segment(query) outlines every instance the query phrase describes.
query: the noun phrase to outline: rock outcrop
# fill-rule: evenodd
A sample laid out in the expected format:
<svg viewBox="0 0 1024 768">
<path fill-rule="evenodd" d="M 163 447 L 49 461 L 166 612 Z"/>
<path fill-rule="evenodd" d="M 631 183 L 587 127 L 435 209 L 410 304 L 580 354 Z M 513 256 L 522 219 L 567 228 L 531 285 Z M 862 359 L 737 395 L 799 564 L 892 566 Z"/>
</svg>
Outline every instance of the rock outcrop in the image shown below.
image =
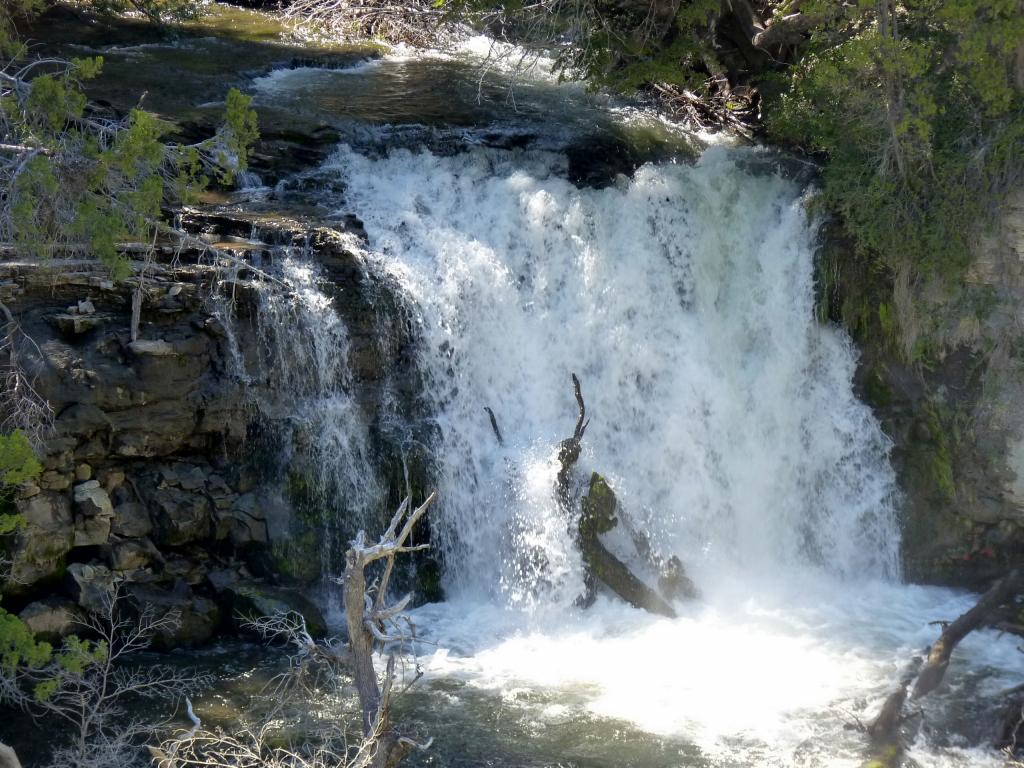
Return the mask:
<svg viewBox="0 0 1024 768">
<path fill-rule="evenodd" d="M 899 318 L 900 338 L 887 338 L 879 332 L 860 334 L 858 341 L 863 353 L 857 381 L 894 443 L 893 457 L 902 488 L 903 556 L 906 577 L 912 581 L 984 588 L 1024 558 L 1024 345 L 1024 191 L 1010 197 L 993 232 L 978 241 L 971 265 L 954 284 L 936 277 L 903 287 L 895 302 L 889 297 L 839 296 L 846 322 L 860 313 L 855 306 L 870 307 L 881 302 Z M 872 290 L 868 275 L 851 275 L 839 280 L 863 292 Z"/>
<path fill-rule="evenodd" d="M 43 473 L 21 489 L 15 503 L 26 523 L 3 543 L 12 567 L 2 587 L 6 609 L 23 612 L 30 625 L 49 638 L 64 635 L 82 610 L 97 610 L 118 581 L 136 606 L 147 603 L 181 615 L 179 630 L 157 640 L 160 647 L 203 643 L 232 624 L 238 612 L 299 606 L 311 626 L 322 631 L 324 622 L 314 606 L 284 588 L 307 586 L 321 577 L 322 541 L 308 510 L 295 503 L 295 488 L 305 486 L 288 462 L 295 452 L 287 392 L 274 391 L 272 378 L 259 368 L 276 362 L 257 355 L 259 291 L 244 268 L 225 275 L 197 254 L 165 251 L 147 273 L 138 338 L 131 338 L 131 301 L 142 265 L 135 264 L 135 276 L 115 286 L 100 265 L 86 260 L 30 264 L 0 259 L 0 299 L 14 313 L 27 339 L 19 359 L 54 412 L 53 428 L 42 450 Z M 351 385 L 368 422 L 394 394 L 384 394 L 412 364 L 402 342 L 402 321 L 387 287 L 370 278 L 350 236 L 332 230 L 302 231 L 294 221 L 263 226 L 275 243 L 303 242 L 329 278 L 337 311 L 351 332 Z M 218 214 L 193 214 L 188 224 L 214 242 L 252 234 L 254 221 Z M 385 468 L 390 460 L 387 437 L 378 437 L 377 448 Z M 228 315 L 226 298 L 233 298 L 233 317 Z"/>
</svg>

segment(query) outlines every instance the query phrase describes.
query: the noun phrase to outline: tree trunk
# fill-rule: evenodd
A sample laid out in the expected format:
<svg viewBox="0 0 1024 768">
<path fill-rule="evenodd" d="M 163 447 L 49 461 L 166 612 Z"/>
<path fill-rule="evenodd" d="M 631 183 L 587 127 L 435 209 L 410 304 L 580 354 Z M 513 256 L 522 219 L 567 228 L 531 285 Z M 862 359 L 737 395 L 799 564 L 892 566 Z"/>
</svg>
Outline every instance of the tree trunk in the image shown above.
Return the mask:
<svg viewBox="0 0 1024 768">
<path fill-rule="evenodd" d="M 933 691 L 942 681 L 949 664 L 951 655 L 956 646 L 972 631 L 980 626 L 994 611 L 1024 590 L 1024 580 L 1020 571 L 1014 570 L 1003 579 L 995 583 L 978 601 L 972 608 L 945 627 L 938 640 L 932 645 L 925 663 L 914 685 L 912 698 L 918 699 Z"/>
</svg>

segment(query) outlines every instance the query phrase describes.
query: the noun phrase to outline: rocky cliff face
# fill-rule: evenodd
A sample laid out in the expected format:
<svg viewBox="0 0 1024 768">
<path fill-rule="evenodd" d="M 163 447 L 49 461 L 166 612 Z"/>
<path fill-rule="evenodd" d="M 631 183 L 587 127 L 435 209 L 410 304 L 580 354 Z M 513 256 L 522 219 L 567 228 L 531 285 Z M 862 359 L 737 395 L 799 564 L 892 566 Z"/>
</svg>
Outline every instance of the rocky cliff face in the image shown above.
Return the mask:
<svg viewBox="0 0 1024 768">
<path fill-rule="evenodd" d="M 321 577 L 320 535 L 294 489 L 302 483 L 284 465 L 296 428 L 287 392 L 277 391 L 271 369 L 288 361 L 270 359 L 260 345 L 258 316 L 262 294 L 273 290 L 250 273 L 201 263 L 200 254 L 164 251 L 146 274 L 138 339 L 131 340 L 131 305 L 142 264 L 136 264 L 136 277 L 114 286 L 96 263 L 80 261 L 39 264 L 0 261 L 0 298 L 16 317 L 24 333 L 20 356 L 38 391 L 54 410 L 53 427 L 42 450 L 43 472 L 35 482 L 22 488 L 15 502 L 26 523 L 6 544 L 12 571 L 3 586 L 5 609 L 19 610 L 30 626 L 49 636 L 65 633 L 82 609 L 96 608 L 118 580 L 132 600 L 182 612 L 181 628 L 163 644 L 202 643 L 227 626 L 237 611 L 267 612 L 271 607 L 297 607 L 322 626 L 314 605 L 286 587 L 307 586 Z M 271 233 L 277 241 L 305 243 L 333 287 L 334 309 L 346 321 L 350 340 L 350 388 L 371 431 L 383 403 L 401 402 L 406 365 L 399 318 L 387 289 L 367 273 L 351 235 L 329 230 L 296 231 L 278 223 Z M 243 243 L 235 230 L 253 231 L 252 221 L 197 214 L 189 223 L 243 256 L 254 247 L 271 263 L 264 244 Z M 377 429 L 374 448 L 385 470 L 396 449 Z"/>
<path fill-rule="evenodd" d="M 904 493 L 904 563 L 909 580 L 981 588 L 1024 558 L 1024 191 L 1010 197 L 994 229 L 979 241 L 965 279 L 954 286 L 936 279 L 902 287 L 909 299 L 895 308 L 916 349 L 903 342 L 864 338 L 860 385 L 894 441 L 894 456 Z M 901 289 L 897 275 L 897 301 Z"/>
</svg>

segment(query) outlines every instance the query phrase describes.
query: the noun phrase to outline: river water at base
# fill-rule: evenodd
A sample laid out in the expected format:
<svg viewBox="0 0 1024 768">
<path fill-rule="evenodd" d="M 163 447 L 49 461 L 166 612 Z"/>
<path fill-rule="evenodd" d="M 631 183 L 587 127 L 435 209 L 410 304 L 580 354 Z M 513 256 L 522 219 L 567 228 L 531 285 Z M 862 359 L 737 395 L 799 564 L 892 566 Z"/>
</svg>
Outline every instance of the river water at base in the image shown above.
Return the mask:
<svg viewBox="0 0 1024 768">
<path fill-rule="evenodd" d="M 662 143 L 650 150 L 654 117 L 607 105 L 547 78 L 526 79 L 518 104 L 496 98 L 503 81 L 476 88 L 472 54 L 457 58 L 393 58 L 340 72 L 291 70 L 255 82 L 257 100 L 293 100 L 347 125 L 346 142 L 320 172 L 343 182 L 344 193 L 326 191 L 321 203 L 361 217 L 367 229 L 369 266 L 400 284 L 419 337 L 418 360 L 438 438 L 434 451 L 440 502 L 431 513 L 433 537 L 444 561 L 447 602 L 417 608 L 417 659 L 425 676 L 399 704 L 399 716 L 436 740 L 418 764 L 448 766 L 855 766 L 868 755 L 861 730 L 908 665 L 938 634 L 931 622 L 955 618 L 973 603 L 972 595 L 899 583 L 898 495 L 884 434 L 851 388 L 857 353 L 841 330 L 817 324 L 813 314 L 815 226 L 805 215 L 802 188 L 776 159 L 759 151 L 713 149 L 691 164 L 692 144 L 661 128 Z M 606 475 L 619 498 L 619 525 L 608 544 L 643 576 L 653 578 L 626 529 L 642 531 L 660 555 L 681 558 L 702 594 L 671 619 L 650 616 L 604 594 L 586 611 L 576 606 L 585 581 L 581 556 L 554 492 L 557 442 L 570 435 L 576 417 L 569 373 L 579 372 L 592 421 L 584 441 L 577 493 L 592 470 Z M 943 689 L 922 702 L 906 725 L 910 756 L 922 766 L 994 766 L 992 694 L 1021 682 L 1024 660 L 1011 639 L 980 631 L 959 646 Z M 592 136 L 596 146 L 615 146 L 640 126 L 646 146 L 597 186 L 581 186 L 570 157 Z M 428 81 L 447 95 L 415 119 Z M 492 408 L 503 436 L 497 441 L 483 408 Z"/>
</svg>

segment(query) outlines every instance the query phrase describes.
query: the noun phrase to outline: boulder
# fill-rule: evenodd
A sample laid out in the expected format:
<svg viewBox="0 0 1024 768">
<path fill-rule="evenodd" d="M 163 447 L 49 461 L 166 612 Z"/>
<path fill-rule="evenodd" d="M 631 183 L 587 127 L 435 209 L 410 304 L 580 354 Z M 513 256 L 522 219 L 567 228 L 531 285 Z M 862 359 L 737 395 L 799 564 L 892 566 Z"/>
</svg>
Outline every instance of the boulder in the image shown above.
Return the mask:
<svg viewBox="0 0 1024 768">
<path fill-rule="evenodd" d="M 30 498 L 16 500 L 16 510 L 23 518 L 24 524 L 11 538 L 7 556 L 11 560 L 9 580 L 4 586 L 5 591 L 13 593 L 21 592 L 37 582 L 58 575 L 63 569 L 66 555 L 73 545 L 75 536 L 70 506 L 65 495 L 44 490 Z"/>
<path fill-rule="evenodd" d="M 225 593 L 230 599 L 233 618 L 239 623 L 248 619 L 268 617 L 293 612 L 303 615 L 308 630 L 314 637 L 326 635 L 327 625 L 322 613 L 313 601 L 298 591 L 251 581 L 240 581 L 226 588 Z"/>
<path fill-rule="evenodd" d="M 117 540 L 104 547 L 103 554 L 111 569 L 115 571 L 131 571 L 144 568 L 154 562 L 164 562 L 161 554 L 149 539 L 135 539 Z"/>
<path fill-rule="evenodd" d="M 207 472 L 200 467 L 192 464 L 178 463 L 162 467 L 160 473 L 162 482 L 168 486 L 179 487 L 185 490 L 193 491 L 205 488 L 207 483 Z"/>
<path fill-rule="evenodd" d="M 86 616 L 85 612 L 71 601 L 58 597 L 48 597 L 43 600 L 31 603 L 19 613 L 18 617 L 33 633 L 37 640 L 56 644 L 64 637 L 79 631 Z"/>
<path fill-rule="evenodd" d="M 74 487 L 73 496 L 76 512 L 86 517 L 93 517 L 98 516 L 113 517 L 113 506 L 107 491 L 101 488 L 98 480 L 89 480 Z"/>
<path fill-rule="evenodd" d="M 114 515 L 112 503 L 108 494 L 100 485 L 98 480 L 89 480 L 74 487 L 73 497 L 75 509 L 75 534 L 74 547 L 103 545 L 108 540 Z"/>
<path fill-rule="evenodd" d="M 101 613 L 107 610 L 108 604 L 114 593 L 114 575 L 107 567 L 97 564 L 74 563 L 67 568 L 70 594 L 77 604 L 87 611 Z"/>
<path fill-rule="evenodd" d="M 228 509 L 216 509 L 216 538 L 220 540 L 229 539 L 237 546 L 253 543 L 266 544 L 269 540 L 268 529 L 265 515 L 270 505 L 267 500 L 254 491 L 240 495 Z"/>
<path fill-rule="evenodd" d="M 74 547 L 82 547 L 103 545 L 108 541 L 111 530 L 111 517 L 99 515 L 94 517 L 76 516 L 74 524 Z"/>
<path fill-rule="evenodd" d="M 197 415 L 194 407 L 184 399 L 186 392 L 182 390 L 182 386 L 179 382 L 177 396 L 146 391 L 142 395 L 158 397 L 166 396 L 170 399 L 139 405 L 110 413 L 110 420 L 114 433 L 110 449 L 115 455 L 128 458 L 142 458 L 168 455 L 186 446 L 196 427 Z"/>
<path fill-rule="evenodd" d="M 71 487 L 73 477 L 71 474 L 61 473 L 53 470 L 49 470 L 42 473 L 39 479 L 39 484 L 42 489 L 52 491 L 64 491 Z"/>
<path fill-rule="evenodd" d="M 139 538 L 147 536 L 151 533 L 153 527 L 149 514 L 144 505 L 137 502 L 124 502 L 113 508 L 114 516 L 112 521 L 111 530 L 113 534 L 126 538 Z"/>
<path fill-rule="evenodd" d="M 109 418 L 100 408 L 92 404 L 76 403 L 63 410 L 55 420 L 55 429 L 58 434 L 78 437 L 90 435 L 110 428 Z"/>
<path fill-rule="evenodd" d="M 210 537 L 212 524 L 211 504 L 205 494 L 189 492 L 175 487 L 155 490 L 149 495 L 150 511 L 154 526 L 154 541 L 160 546 L 179 546 Z"/>
<path fill-rule="evenodd" d="M 189 552 L 190 556 L 172 555 L 168 556 L 164 564 L 164 576 L 182 580 L 191 586 L 196 586 L 206 581 L 208 569 L 204 561 L 209 557 L 204 551 L 197 548 Z"/>
<path fill-rule="evenodd" d="M 128 344 L 128 348 L 135 356 L 156 356 L 160 357 L 178 355 L 173 345 L 163 340 L 138 340 Z"/>
<path fill-rule="evenodd" d="M 208 642 L 218 630 L 221 620 L 220 608 L 214 600 L 195 594 L 184 581 L 178 580 L 170 590 L 149 585 L 133 584 L 128 587 L 128 594 L 134 607 L 141 612 L 149 605 L 158 617 L 175 612 L 177 623 L 158 632 L 153 636 L 152 647 L 158 650 L 167 650 L 182 646 L 197 646 Z"/>
<path fill-rule="evenodd" d="M 87 333 L 94 330 L 112 318 L 106 316 L 91 314 L 86 315 L 67 313 L 54 314 L 53 320 L 59 331 L 68 336 L 75 336 Z"/>
</svg>

